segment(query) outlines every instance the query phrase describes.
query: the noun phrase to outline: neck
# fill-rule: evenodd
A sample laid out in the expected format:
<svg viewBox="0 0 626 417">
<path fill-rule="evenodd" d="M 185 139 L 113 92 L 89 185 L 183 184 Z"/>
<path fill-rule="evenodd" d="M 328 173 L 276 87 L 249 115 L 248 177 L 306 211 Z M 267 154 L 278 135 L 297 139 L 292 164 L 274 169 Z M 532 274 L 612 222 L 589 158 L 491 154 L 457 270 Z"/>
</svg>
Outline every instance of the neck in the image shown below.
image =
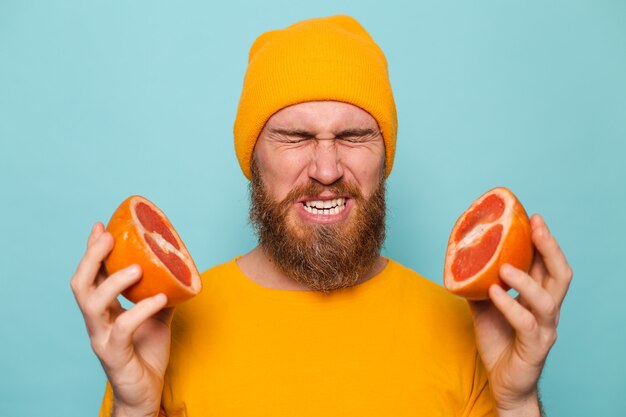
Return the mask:
<svg viewBox="0 0 626 417">
<path fill-rule="evenodd" d="M 250 252 L 237 260 L 237 264 L 243 273 L 250 279 L 260 285 L 267 288 L 283 290 L 311 290 L 307 286 L 302 283 L 296 281 L 284 273 L 281 269 L 276 266 L 276 263 L 259 245 Z M 357 285 L 366 281 L 372 278 L 381 272 L 387 264 L 387 260 L 379 256 L 367 273 L 360 277 Z"/>
</svg>

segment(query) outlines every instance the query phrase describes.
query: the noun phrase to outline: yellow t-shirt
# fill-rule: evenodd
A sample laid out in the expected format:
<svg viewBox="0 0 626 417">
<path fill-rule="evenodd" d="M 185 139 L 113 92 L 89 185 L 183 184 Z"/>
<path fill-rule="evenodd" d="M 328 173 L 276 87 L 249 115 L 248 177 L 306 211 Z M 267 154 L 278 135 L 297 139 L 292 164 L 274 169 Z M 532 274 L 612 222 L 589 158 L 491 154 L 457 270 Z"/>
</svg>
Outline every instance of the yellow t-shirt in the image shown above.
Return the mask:
<svg viewBox="0 0 626 417">
<path fill-rule="evenodd" d="M 465 301 L 449 294 L 441 287 L 390 259 L 381 274 L 357 286 L 326 294 L 309 291 L 276 290 L 262 287 L 242 274 L 234 259 L 202 273 L 203 290 L 200 295 L 178 307 L 174 317 L 170 360 L 165 379 L 161 414 L 169 417 L 282 416 L 360 416 L 473 416 L 496 416 L 485 372 L 476 348 L 470 311 Z M 108 384 L 100 416 L 110 414 L 111 391 Z"/>
</svg>

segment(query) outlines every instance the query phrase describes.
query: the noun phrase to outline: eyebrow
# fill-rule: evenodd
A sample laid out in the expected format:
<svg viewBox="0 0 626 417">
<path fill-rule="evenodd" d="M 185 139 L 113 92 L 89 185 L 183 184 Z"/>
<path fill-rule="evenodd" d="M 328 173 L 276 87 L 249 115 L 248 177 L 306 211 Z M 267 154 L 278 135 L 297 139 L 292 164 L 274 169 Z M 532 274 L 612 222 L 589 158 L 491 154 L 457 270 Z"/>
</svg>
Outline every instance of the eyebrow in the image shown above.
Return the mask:
<svg viewBox="0 0 626 417">
<path fill-rule="evenodd" d="M 373 135 L 380 133 L 379 131 L 371 128 L 348 128 L 350 129 L 345 129 L 335 134 L 335 138 L 349 137 L 353 136 L 358 137 L 363 137 Z M 307 138 L 312 138 L 316 136 L 313 132 L 301 129 L 268 128 L 269 132 L 273 134 L 277 134 L 287 136 L 291 136 Z"/>
</svg>

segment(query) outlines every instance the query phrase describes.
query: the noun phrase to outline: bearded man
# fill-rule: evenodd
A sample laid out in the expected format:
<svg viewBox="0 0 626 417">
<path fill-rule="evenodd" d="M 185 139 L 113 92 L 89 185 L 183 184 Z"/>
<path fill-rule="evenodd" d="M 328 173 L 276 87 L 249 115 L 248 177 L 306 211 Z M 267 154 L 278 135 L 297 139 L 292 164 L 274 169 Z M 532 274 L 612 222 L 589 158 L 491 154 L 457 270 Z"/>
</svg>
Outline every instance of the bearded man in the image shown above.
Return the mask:
<svg viewBox="0 0 626 417">
<path fill-rule="evenodd" d="M 494 285 L 490 290 L 490 301 L 467 303 L 405 267 L 379 254 L 385 235 L 385 181 L 393 165 L 397 126 L 396 113 L 384 54 L 358 22 L 346 15 L 302 21 L 285 29 L 264 33 L 253 44 L 234 129 L 236 154 L 244 174 L 251 180 L 251 216 L 260 244 L 249 253 L 202 273 L 203 293 L 175 309 L 163 309 L 167 300 L 162 294 L 142 301 L 125 312 L 116 300 L 120 293 L 141 278 L 136 265 L 105 278 L 99 270 L 114 241 L 99 222 L 92 230 L 85 255 L 71 283 L 84 316 L 93 347 L 109 379 L 100 415 L 129 416 L 408 416 L 540 416 L 537 383 L 547 355 L 554 342 L 560 307 L 572 276 L 565 257 L 539 215 L 531 218 L 532 234 L 537 253 L 530 275 L 507 265 L 500 271 L 503 280 L 521 294 L 516 300 Z"/>
</svg>

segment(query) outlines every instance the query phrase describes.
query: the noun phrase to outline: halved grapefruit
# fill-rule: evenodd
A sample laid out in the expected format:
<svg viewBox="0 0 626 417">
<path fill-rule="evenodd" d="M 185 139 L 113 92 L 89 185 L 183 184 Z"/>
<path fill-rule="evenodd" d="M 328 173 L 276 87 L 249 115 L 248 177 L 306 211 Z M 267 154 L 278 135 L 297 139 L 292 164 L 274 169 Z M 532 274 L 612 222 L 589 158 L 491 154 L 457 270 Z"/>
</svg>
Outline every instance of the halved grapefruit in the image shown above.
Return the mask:
<svg viewBox="0 0 626 417">
<path fill-rule="evenodd" d="M 511 191 L 503 187 L 497 187 L 480 196 L 459 218 L 453 228 L 448 243 L 444 268 L 444 286 L 453 293 L 471 300 L 487 299 L 489 286 L 497 284 L 506 290 L 510 289 L 499 277 L 499 266 L 507 263 L 527 272 L 530 268 L 534 251 L 531 239 L 531 230 L 528 216 L 522 205 Z"/>
<path fill-rule="evenodd" d="M 146 298 L 164 292 L 168 298 L 167 306 L 177 305 L 201 292 L 201 280 L 196 267 L 187 249 L 167 218 L 159 208 L 144 197 L 134 195 L 128 198 L 117 208 L 105 229 L 112 234 L 115 240 L 114 247 L 104 262 L 106 271 L 110 274 L 134 264 L 140 265 L 143 272 L 142 279 L 121 294 L 134 303 Z"/>
</svg>

